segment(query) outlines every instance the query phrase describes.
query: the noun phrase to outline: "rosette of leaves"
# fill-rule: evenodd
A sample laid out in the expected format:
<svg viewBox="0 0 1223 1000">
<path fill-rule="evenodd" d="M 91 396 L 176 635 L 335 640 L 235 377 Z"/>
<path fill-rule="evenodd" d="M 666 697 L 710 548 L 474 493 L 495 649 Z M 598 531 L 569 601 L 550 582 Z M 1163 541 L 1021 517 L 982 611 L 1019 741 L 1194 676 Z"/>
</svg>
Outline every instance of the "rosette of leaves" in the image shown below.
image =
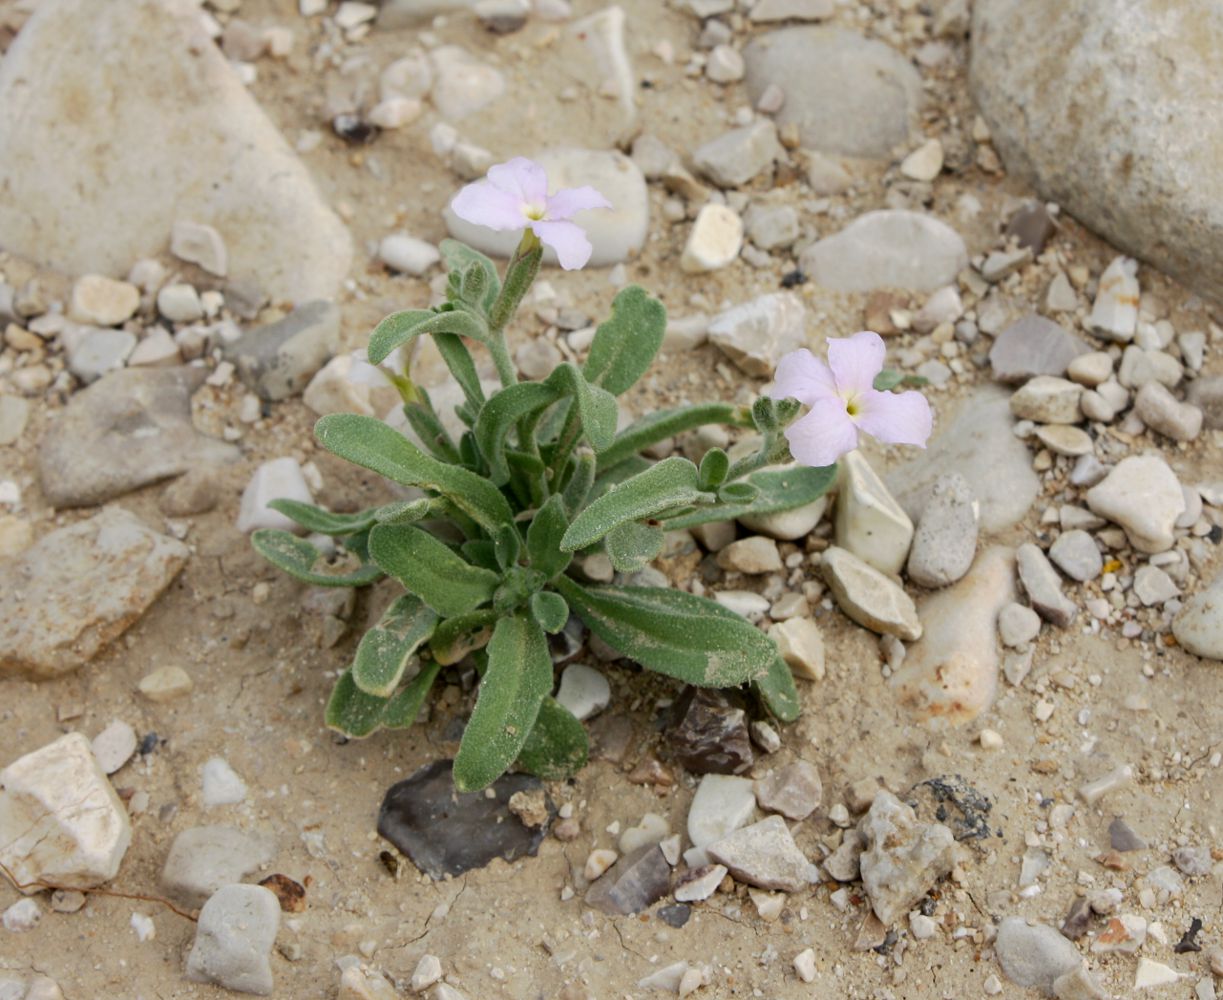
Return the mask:
<svg viewBox="0 0 1223 1000">
<path fill-rule="evenodd" d="M 285 499 L 272 504 L 307 531 L 332 536 L 341 555 L 328 557 L 304 539 L 284 531 L 258 530 L 252 543 L 273 565 L 312 585 L 356 587 L 393 576 L 406 590 L 361 639 L 353 663 L 338 680 L 326 710 L 326 724 L 351 738 L 412 725 L 441 669 L 469 657 L 481 679 L 452 773 L 462 791 L 484 788 L 512 766 L 550 779 L 569 775 L 587 760 L 587 738 L 583 725 L 552 698 L 553 668 L 547 637 L 577 615 L 591 632 L 639 665 L 696 686 L 729 687 L 750 684 L 767 709 L 784 721 L 796 718 L 800 707 L 790 672 L 771 640 L 751 623 L 711 600 L 675 589 L 626 585 L 591 586 L 569 574 L 575 557 L 603 550 L 620 573 L 639 571 L 662 551 L 665 531 L 712 521 L 781 511 L 813 502 L 831 486 L 836 468 L 777 467 L 789 458 L 781 432 L 797 406 L 761 398 L 752 408 L 710 403 L 655 412 L 618 431 L 618 398 L 641 378 L 663 342 L 664 306 L 637 286 L 620 291 L 582 366 L 564 363 L 541 381 L 517 381 L 502 331 L 538 268 L 538 250 L 519 251 L 501 284 L 491 260 L 463 245 L 449 240 L 442 247 L 450 269 L 448 301 L 434 309 L 397 312 L 374 329 L 367 354 L 374 364 L 421 335 L 431 335 L 465 396 L 456 413 L 465 429 L 457 441 L 448 433 L 426 392 L 409 384 L 405 412 L 416 441 L 373 417 L 335 413 L 317 421 L 316 438 L 330 451 L 421 495 L 354 514 L 337 514 Z M 735 461 L 715 447 L 698 464 L 678 456 L 652 462 L 641 454 L 653 444 L 708 423 L 756 429 L 764 442 L 757 452 Z M 473 347 L 491 350 L 504 385 L 486 397 L 471 352 Z"/>
</svg>

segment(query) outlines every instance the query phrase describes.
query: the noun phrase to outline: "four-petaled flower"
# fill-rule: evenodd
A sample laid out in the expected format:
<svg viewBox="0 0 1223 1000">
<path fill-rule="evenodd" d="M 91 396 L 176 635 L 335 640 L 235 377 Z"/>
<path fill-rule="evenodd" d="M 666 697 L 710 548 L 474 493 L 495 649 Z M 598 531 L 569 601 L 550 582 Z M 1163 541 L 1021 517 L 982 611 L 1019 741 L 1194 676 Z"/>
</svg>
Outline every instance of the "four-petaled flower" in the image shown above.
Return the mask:
<svg viewBox="0 0 1223 1000">
<path fill-rule="evenodd" d="M 540 165 L 521 156 L 506 162 L 489 168 L 486 180 L 467 185 L 453 199 L 451 207 L 457 216 L 465 221 L 499 231 L 530 229 L 541 242 L 555 251 L 561 267 L 567 270 L 579 269 L 587 263 L 592 253 L 592 245 L 581 227 L 570 220 L 579 211 L 597 208 L 609 209 L 613 206 L 591 186 L 560 190 L 549 196 L 546 172 Z"/>
<path fill-rule="evenodd" d="M 811 407 L 808 413 L 789 426 L 785 432 L 793 459 L 803 464 L 817 467 L 831 465 L 842 455 L 857 448 L 860 431 L 886 443 L 924 446 L 932 431 L 932 413 L 923 394 L 910 390 L 899 394 L 874 390 L 873 381 L 883 368 L 886 346 L 876 333 L 863 331 L 846 338 L 828 340 L 828 362 L 827 366 L 805 348 L 781 357 L 770 396 L 775 399 L 794 398 Z"/>
</svg>

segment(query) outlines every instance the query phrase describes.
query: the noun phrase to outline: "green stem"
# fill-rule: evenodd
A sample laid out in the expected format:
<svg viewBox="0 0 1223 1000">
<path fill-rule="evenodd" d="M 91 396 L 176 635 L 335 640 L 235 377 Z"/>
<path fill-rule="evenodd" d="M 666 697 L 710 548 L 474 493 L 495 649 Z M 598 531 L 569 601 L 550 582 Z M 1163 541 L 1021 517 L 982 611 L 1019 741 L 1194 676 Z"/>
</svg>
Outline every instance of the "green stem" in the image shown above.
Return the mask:
<svg viewBox="0 0 1223 1000">
<path fill-rule="evenodd" d="M 567 461 L 580 436 L 581 426 L 580 416 L 575 401 L 571 405 L 561 432 L 558 437 L 555 446 L 550 467 L 546 475 L 548 481 L 553 487 L 551 492 L 557 492 L 561 476 Z"/>
<path fill-rule="evenodd" d="M 769 463 L 771 454 L 773 450 L 770 435 L 766 435 L 765 440 L 757 452 L 739 459 L 730 466 L 724 482 L 728 483 L 756 471 Z"/>
<path fill-rule="evenodd" d="M 503 387 L 507 387 L 517 383 L 517 372 L 510 355 L 507 340 L 503 330 L 495 330 L 488 346 Z"/>
</svg>

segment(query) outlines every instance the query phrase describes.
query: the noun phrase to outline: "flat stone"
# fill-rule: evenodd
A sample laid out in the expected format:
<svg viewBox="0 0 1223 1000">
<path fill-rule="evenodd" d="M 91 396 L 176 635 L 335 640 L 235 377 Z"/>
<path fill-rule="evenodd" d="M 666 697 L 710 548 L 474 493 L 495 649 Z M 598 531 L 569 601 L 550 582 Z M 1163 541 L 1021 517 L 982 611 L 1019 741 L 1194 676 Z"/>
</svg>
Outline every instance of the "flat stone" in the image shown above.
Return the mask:
<svg viewBox="0 0 1223 1000">
<path fill-rule="evenodd" d="M 609 915 L 629 915 L 641 912 L 660 899 L 670 890 L 671 868 L 658 844 L 649 844 L 620 859 L 592 885 L 585 895 L 585 903 Z"/>
<path fill-rule="evenodd" d="M 430 97 L 444 119 L 452 123 L 468 116 L 495 102 L 506 92 L 506 82 L 502 73 L 473 54 L 457 45 L 444 45 L 432 50 L 430 54 L 433 72 L 433 84 Z"/>
<path fill-rule="evenodd" d="M 290 518 L 268 506 L 273 500 L 287 499 L 303 503 L 313 503 L 313 499 L 300 464 L 293 457 L 283 457 L 264 462 L 255 471 L 243 492 L 236 525 L 239 532 L 248 533 L 261 529 L 272 529 L 302 533 L 304 529 Z"/>
<path fill-rule="evenodd" d="M 1165 551 L 1173 546 L 1175 521 L 1185 509 L 1184 494 L 1175 474 L 1159 455 L 1128 456 L 1115 466 L 1105 479 L 1087 491 L 1086 498 L 1090 510 L 1124 528 L 1131 543 L 1138 551 L 1151 554 Z"/>
<path fill-rule="evenodd" d="M 1110 841 L 1110 847 L 1114 850 L 1125 853 L 1142 850 L 1146 850 L 1149 846 L 1146 840 L 1136 833 L 1122 817 L 1115 817 L 1109 826 L 1108 830 Z"/>
<path fill-rule="evenodd" d="M 90 660 L 108 643 L 120 635 L 144 613 L 184 566 L 190 552 L 184 544 L 150 530 L 137 517 L 119 508 L 108 508 L 92 518 L 52 532 L 6 567 L 8 585 L 0 591 L 0 675 L 18 673 L 41 679 L 62 676 Z"/>
<path fill-rule="evenodd" d="M 730 775 L 706 774 L 701 779 L 688 811 L 687 830 L 689 839 L 694 847 L 703 848 L 745 825 L 755 812 L 756 798 L 751 779 Z"/>
<path fill-rule="evenodd" d="M 796 892 L 808 887 L 818 876 L 818 870 L 797 847 L 784 820 L 775 815 L 754 824 L 744 827 L 709 845 L 706 849 L 711 859 L 726 866 L 735 879 L 760 888 L 791 892 Z"/>
<path fill-rule="evenodd" d="M 276 896 L 261 886 L 233 884 L 220 888 L 204 905 L 199 915 L 194 945 L 187 959 L 186 978 L 194 982 L 212 983 L 234 991 L 270 996 L 274 986 L 270 957 L 280 922 L 280 906 Z"/>
<path fill-rule="evenodd" d="M 187 517 L 205 513 L 215 508 L 222 499 L 221 470 L 217 465 L 199 464 L 183 475 L 169 483 L 163 491 L 159 500 L 159 510 L 172 517 Z"/>
<path fill-rule="evenodd" d="M 556 697 L 557 702 L 580 720 L 585 720 L 597 714 L 608 706 L 611 697 L 610 686 L 604 674 L 589 666 L 574 663 L 565 668 Z"/>
<path fill-rule="evenodd" d="M 1134 412 L 1148 427 L 1177 441 L 1191 441 L 1197 438 L 1203 426 L 1203 411 L 1197 407 L 1177 400 L 1165 386 L 1155 380 L 1142 386 L 1135 397 Z"/>
<path fill-rule="evenodd" d="M 807 311 L 800 295 L 784 291 L 764 295 L 721 313 L 710 322 L 708 328 L 708 339 L 746 374 L 757 377 L 771 377 L 781 356 L 807 345 L 806 321 Z"/>
<path fill-rule="evenodd" d="M 1188 387 L 1186 400 L 1203 411 L 1205 426 L 1214 429 L 1223 429 L 1223 375 L 1199 377 Z"/>
<path fill-rule="evenodd" d="M 688 274 L 700 274 L 722 269 L 730 265 L 737 258 L 742 247 L 744 230 L 742 219 L 730 206 L 709 202 L 701 207 L 691 229 L 680 260 L 681 269 Z"/>
<path fill-rule="evenodd" d="M 378 817 L 377 832 L 404 853 L 422 872 L 437 881 L 485 866 L 498 857 L 510 862 L 521 856 L 535 856 L 547 830 L 547 825 L 528 829 L 508 808 L 509 799 L 517 792 L 530 792 L 544 787 L 540 780 L 524 774 L 505 774 L 490 786 L 492 792 L 457 793 L 453 787 L 452 760 L 439 760 L 418 770 L 413 776 L 392 786 L 384 798 Z"/>
<path fill-rule="evenodd" d="M 943 147 L 939 139 L 929 139 L 903 159 L 899 168 L 901 173 L 910 179 L 925 182 L 933 181 L 942 172 L 945 156 Z"/>
<path fill-rule="evenodd" d="M 1072 579 L 1081 582 L 1098 578 L 1103 570 L 1103 558 L 1093 537 L 1082 529 L 1073 529 L 1062 533 L 1049 549 L 1049 558 L 1062 572 Z"/>
<path fill-rule="evenodd" d="M 215 227 L 227 246 L 229 279 L 257 287 L 280 302 L 332 296 L 347 273 L 353 251 L 347 230 L 322 200 L 310 176 L 220 50 L 204 32 L 197 6 L 187 0 L 142 0 L 125 4 L 102 24 L 93 24 L 89 0 L 57 0 L 40 4 L 6 54 L 0 77 L 0 148 L 5 149 L 0 184 L 6 195 L 0 213 L 3 248 L 39 264 L 72 274 L 123 274 L 134 261 L 164 252 L 176 221 L 187 219 Z M 175 123 L 169 142 L 165 122 Z"/>
<path fill-rule="evenodd" d="M 838 28 L 792 27 L 756 36 L 743 50 L 747 68 L 746 85 L 753 106 L 771 84 L 785 91 L 786 99 L 776 118 L 780 126 L 797 126 L 803 147 L 846 156 L 886 159 L 895 147 L 910 143 L 922 99 L 921 78 L 906 58 L 887 45 Z"/>
<path fill-rule="evenodd" d="M 809 504 L 783 511 L 761 514 L 741 516 L 737 521 L 745 528 L 778 540 L 792 541 L 804 538 L 814 530 L 821 520 L 827 508 L 828 500 L 827 496 L 822 496 Z"/>
<path fill-rule="evenodd" d="M 906 560 L 914 533 L 913 522 L 894 499 L 867 460 L 858 450 L 846 454 L 838 463 L 839 480 L 836 504 L 835 525 L 836 543 L 882 573 L 889 575 L 898 575 Z"/>
<path fill-rule="evenodd" d="M 1007 327 L 995 340 L 988 356 L 995 379 L 1004 382 L 1021 382 L 1038 375 L 1063 376 L 1073 359 L 1090 352 L 1089 347 L 1059 324 L 1033 313 Z"/>
<path fill-rule="evenodd" d="M 1151 382 L 1157 382 L 1168 388 L 1173 388 L 1181 382 L 1184 373 L 1180 362 L 1162 350 L 1154 349 L 1147 349 L 1131 344 L 1125 348 L 1118 371 L 1118 380 L 1124 388 L 1139 389 Z"/>
<path fill-rule="evenodd" d="M 302 392 L 312 377 L 338 351 L 340 344 L 340 309 L 332 302 L 316 301 L 300 306 L 280 321 L 249 331 L 225 349 L 225 357 L 234 363 L 244 381 L 258 392 L 261 398 L 272 401 L 281 400 Z"/>
<path fill-rule="evenodd" d="M 963 239 L 946 224 L 931 216 L 904 210 L 878 210 L 861 215 L 838 233 L 819 240 L 800 254 L 800 269 L 816 283 L 834 291 L 858 292 L 884 288 L 896 288 L 919 292 L 933 291 L 954 281 L 967 264 L 967 252 Z"/>
<path fill-rule="evenodd" d="M 1207 659 L 1223 660 L 1223 574 L 1219 574 L 1208 588 L 1190 598 L 1173 622 L 1173 634 L 1180 646 L 1189 652 Z"/>
<path fill-rule="evenodd" d="M 750 536 L 731 543 L 720 550 L 717 555 L 718 565 L 727 570 L 752 575 L 779 572 L 785 570 L 775 540 L 761 536 Z"/>
<path fill-rule="evenodd" d="M 82 335 L 70 341 L 66 349 L 69 371 L 85 384 L 92 383 L 107 373 L 122 367 L 137 346 L 137 337 L 128 331 L 96 328 L 85 330 Z"/>
<path fill-rule="evenodd" d="M 215 808 L 219 806 L 239 804 L 246 799 L 248 791 L 247 785 L 227 761 L 222 757 L 211 757 L 200 767 L 201 781 L 201 797 L 204 808 Z"/>
<path fill-rule="evenodd" d="M 996 634 L 998 614 L 1015 598 L 1013 556 L 1004 546 L 983 550 L 970 573 L 952 587 L 923 600 L 920 614 L 924 635 L 909 650 L 891 682 L 900 702 L 912 711 L 919 720 L 931 726 L 959 725 L 972 721 L 989 708 L 997 690 L 998 661 Z"/>
<path fill-rule="evenodd" d="M 792 671 L 795 677 L 813 681 L 823 680 L 825 673 L 825 654 L 823 637 L 818 625 L 811 618 L 793 617 L 769 627 L 769 635 L 777 645 L 780 654 Z"/>
<path fill-rule="evenodd" d="M 143 677 L 137 686 L 140 693 L 154 703 L 165 703 L 187 695 L 194 688 L 194 682 L 183 668 L 176 666 L 165 666 L 156 669 Z"/>
<path fill-rule="evenodd" d="M 749 768 L 754 760 L 746 714 L 742 708 L 732 705 L 725 695 L 713 689 L 687 687 L 672 708 L 672 722 L 666 732 L 666 744 L 676 762 L 693 773 L 737 774 Z"/>
<path fill-rule="evenodd" d="M 1062 593 L 1060 578 L 1042 550 L 1033 543 L 1025 543 L 1016 550 L 1016 561 L 1020 581 L 1030 600 L 1033 608 L 1042 618 L 1059 627 L 1065 628 L 1072 624 L 1078 612 L 1077 606 Z"/>
<path fill-rule="evenodd" d="M 1003 607 L 998 617 L 998 631 L 1003 644 L 1014 649 L 1023 649 L 1038 636 L 1041 625 L 1040 617 L 1031 608 L 1015 603 L 1011 603 Z"/>
<path fill-rule="evenodd" d="M 105 774 L 110 775 L 115 773 L 132 758 L 137 748 L 137 736 L 131 725 L 120 720 L 114 720 L 91 741 L 91 748 L 95 758 Z"/>
<path fill-rule="evenodd" d="M 228 253 L 224 240 L 218 231 L 210 225 L 179 218 L 172 226 L 170 241 L 170 253 L 180 260 L 195 264 L 211 275 L 223 278 L 228 275 Z"/>
<path fill-rule="evenodd" d="M 540 151 L 530 157 L 545 168 L 551 191 L 590 184 L 612 204 L 612 210 L 592 209 L 577 213 L 573 219 L 586 233 L 593 249 L 588 267 L 604 267 L 623 262 L 636 255 L 643 245 L 649 228 L 649 201 L 645 179 L 633 161 L 619 152 L 562 147 Z M 510 257 L 519 243 L 520 235 L 517 231 L 499 232 L 459 219 L 448 206 L 442 214 L 450 235 L 485 253 L 502 258 Z M 545 248 L 543 261 L 549 265 L 556 265 L 555 251 Z"/>
<path fill-rule="evenodd" d="M 880 634 L 890 634 L 909 641 L 918 640 L 922 634 L 922 627 L 912 600 L 898 585 L 847 550 L 832 546 L 824 552 L 822 564 L 823 574 L 841 610 L 855 622 Z"/>
<path fill-rule="evenodd" d="M 1040 923 L 1029 924 L 1023 917 L 1004 918 L 999 926 L 994 947 L 999 964 L 1006 978 L 1020 987 L 1041 989 L 1046 995 L 1053 995 L 1053 981 L 1080 967 L 1083 962 L 1076 947 L 1052 927 Z"/>
<path fill-rule="evenodd" d="M 5 394 L 0 394 L 0 447 L 11 445 L 20 439 L 25 430 L 28 420 L 30 405 L 28 401 L 20 396 Z"/>
<path fill-rule="evenodd" d="M 872 909 L 884 926 L 890 926 L 906 915 L 955 864 L 955 838 L 950 829 L 942 824 L 919 825 L 912 809 L 886 790 L 879 790 L 859 828 L 866 845 L 859 862 L 864 891 L 870 900 Z"/>
<path fill-rule="evenodd" d="M 754 783 L 756 800 L 762 810 L 778 813 L 794 821 L 804 820 L 819 807 L 822 797 L 822 784 L 818 769 L 812 764 L 802 760 L 796 760 L 779 769 L 771 771 Z"/>
<path fill-rule="evenodd" d="M 275 854 L 275 842 L 270 835 L 259 833 L 250 833 L 227 826 L 202 826 L 184 830 L 175 837 L 161 873 L 161 887 L 172 897 L 188 907 L 201 907 L 216 891 L 226 885 L 240 882 L 263 865 L 270 863 Z"/>
<path fill-rule="evenodd" d="M 1079 427 L 1066 424 L 1050 424 L 1040 426 L 1036 429 L 1035 436 L 1045 447 L 1055 454 L 1070 457 L 1078 457 L 1090 454 L 1094 451 L 1094 443 L 1090 435 Z"/>
<path fill-rule="evenodd" d="M 835 0 L 759 0 L 749 11 L 749 19 L 755 23 L 770 23 L 793 20 L 804 21 L 819 21 L 829 19 L 835 11 Z"/>
<path fill-rule="evenodd" d="M 380 261 L 393 270 L 415 276 L 423 275 L 440 260 L 440 252 L 434 244 L 403 233 L 394 233 L 385 237 L 379 242 L 378 257 Z"/>
<path fill-rule="evenodd" d="M 139 342 L 128 357 L 127 364 L 133 367 L 167 367 L 180 365 L 183 361 L 179 346 L 170 333 L 162 327 L 153 327 Z"/>
<path fill-rule="evenodd" d="M 1013 394 L 1010 401 L 1011 411 L 1016 417 L 1042 423 L 1074 424 L 1083 419 L 1079 403 L 1083 391 L 1081 386 L 1067 380 L 1052 376 L 1037 376 L 1029 381 Z"/>
<path fill-rule="evenodd" d="M 909 579 L 918 585 L 932 589 L 945 587 L 961 579 L 970 569 L 975 556 L 978 533 L 978 504 L 967 481 L 959 473 L 951 473 L 936 480 L 930 490 L 930 495 L 916 527 L 906 569 Z"/>
<path fill-rule="evenodd" d="M 748 239 L 757 247 L 763 250 L 783 249 L 792 245 L 798 238 L 801 233 L 799 214 L 793 206 L 781 204 L 775 205 L 756 202 L 750 206 L 744 220 Z"/>
<path fill-rule="evenodd" d="M 1167 573 L 1155 566 L 1147 565 L 1138 568 L 1134 575 L 1133 591 L 1143 605 L 1148 607 L 1162 604 L 1181 595 L 1180 589 Z"/>
<path fill-rule="evenodd" d="M 720 187 L 731 188 L 742 186 L 771 168 L 774 162 L 784 155 L 774 122 L 764 119 L 727 132 L 700 146 L 693 152 L 693 162 L 699 171 Z"/>
<path fill-rule="evenodd" d="M 38 454 L 39 470 L 43 491 L 48 501 L 58 507 L 97 505 L 151 483 L 176 476 L 197 465 L 233 462 L 241 452 L 234 446 L 197 432 L 191 420 L 191 397 L 204 380 L 206 369 L 177 368 L 115 371 L 73 397 L 58 418 L 46 427 Z"/>
<path fill-rule="evenodd" d="M 77 322 L 105 327 L 120 325 L 133 315 L 139 306 L 140 298 L 139 290 L 133 285 L 96 274 L 86 274 L 73 283 L 68 310 L 70 318 Z"/>
<path fill-rule="evenodd" d="M 703 865 L 690 869 L 681 875 L 674 894 L 677 902 L 688 903 L 702 901 L 711 897 L 728 873 L 728 869 L 723 865 Z"/>
</svg>

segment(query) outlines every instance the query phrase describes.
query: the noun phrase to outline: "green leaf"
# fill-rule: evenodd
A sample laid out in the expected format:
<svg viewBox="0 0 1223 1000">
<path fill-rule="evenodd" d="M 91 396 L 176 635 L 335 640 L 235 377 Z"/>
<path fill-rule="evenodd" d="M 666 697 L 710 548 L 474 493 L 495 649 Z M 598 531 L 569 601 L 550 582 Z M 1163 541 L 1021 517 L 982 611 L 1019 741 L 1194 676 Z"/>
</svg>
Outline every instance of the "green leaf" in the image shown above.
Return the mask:
<svg viewBox="0 0 1223 1000">
<path fill-rule="evenodd" d="M 502 389 L 493 395 L 480 410 L 474 429 L 476 442 L 488 465 L 492 482 L 499 487 L 510 480 L 510 469 L 505 456 L 506 438 L 520 419 L 531 416 L 555 402 L 560 396 L 558 389 L 551 384 L 536 382 L 521 382 Z"/>
<path fill-rule="evenodd" d="M 589 381 L 578 368 L 570 363 L 564 363 L 554 370 L 545 383 L 575 399 L 582 428 L 586 438 L 597 453 L 611 445 L 615 437 L 618 415 L 618 406 L 612 393 Z"/>
<path fill-rule="evenodd" d="M 356 414 L 330 414 L 319 419 L 314 430 L 319 441 L 331 452 L 403 485 L 421 487 L 443 495 L 491 534 L 501 524 L 512 520 L 513 514 L 506 499 L 491 482 L 468 470 L 441 462 L 427 455 L 396 431 L 375 418 Z"/>
<path fill-rule="evenodd" d="M 478 373 L 470 353 L 460 336 L 452 334 L 439 333 L 434 335 L 434 342 L 445 363 L 462 390 L 466 400 L 473 411 L 477 411 L 483 404 L 485 397 Z"/>
<path fill-rule="evenodd" d="M 507 614 L 512 612 L 542 588 L 547 581 L 541 573 L 534 569 L 521 566 L 516 566 L 511 568 L 502 575 L 500 584 L 493 596 L 493 609 L 501 613 Z"/>
<path fill-rule="evenodd" d="M 631 424 L 617 435 L 611 446 L 598 456 L 598 466 L 600 474 L 633 457 L 650 446 L 680 433 L 709 424 L 724 424 L 741 427 L 752 427 L 749 412 L 743 407 L 720 403 L 693 405 L 655 412 Z"/>
<path fill-rule="evenodd" d="M 376 509 L 376 522 L 380 524 L 401 524 L 412 523 L 442 514 L 450 507 L 449 502 L 443 498 L 420 498 L 422 499 L 397 501 Z"/>
<path fill-rule="evenodd" d="M 468 562 L 496 573 L 501 573 L 501 567 L 498 561 L 494 542 L 489 539 L 475 539 L 464 542 L 460 547 L 461 553 Z"/>
<path fill-rule="evenodd" d="M 375 523 L 377 509 L 371 509 L 351 514 L 332 513 L 314 505 L 288 499 L 277 499 L 268 503 L 269 507 L 283 514 L 309 531 L 336 536 L 354 535 L 367 530 Z"/>
<path fill-rule="evenodd" d="M 826 493 L 836 480 L 836 466 L 815 468 L 803 466 L 795 466 L 784 469 L 760 470 L 743 480 L 758 489 L 756 498 L 747 503 L 721 503 L 702 507 L 666 520 L 667 530 L 678 530 L 713 521 L 728 520 L 750 515 L 760 515 L 787 510 L 813 502 Z"/>
<path fill-rule="evenodd" d="M 771 662 L 767 673 L 753 681 L 753 690 L 772 714 L 782 722 L 791 722 L 798 718 L 802 709 L 801 698 L 794 683 L 792 671 L 780 655 L 776 654 Z"/>
<path fill-rule="evenodd" d="M 664 530 L 657 525 L 631 521 L 619 525 L 607 534 L 605 541 L 606 550 L 614 568 L 620 572 L 630 573 L 638 571 L 659 555 L 664 545 Z"/>
<path fill-rule="evenodd" d="M 569 611 L 568 604 L 561 595 L 551 591 L 539 591 L 531 596 L 529 604 L 531 614 L 534 619 L 544 631 L 550 634 L 559 633 L 565 626 L 569 618 Z"/>
<path fill-rule="evenodd" d="M 472 311 L 462 308 L 448 309 L 438 312 L 430 310 L 407 310 L 392 314 L 381 321 L 371 334 L 368 349 L 368 358 L 371 364 L 379 364 L 395 350 L 419 336 L 430 334 L 450 334 L 487 343 L 490 337 L 486 320 Z"/>
<path fill-rule="evenodd" d="M 458 452 L 446 429 L 430 405 L 418 404 L 404 405 L 403 411 L 410 426 L 427 449 L 439 460 L 453 464 L 458 462 Z"/>
<path fill-rule="evenodd" d="M 446 545 L 424 530 L 411 525 L 379 525 L 370 534 L 370 554 L 382 569 L 399 580 L 412 593 L 416 594 L 428 606 L 447 618 L 468 613 L 491 599 L 501 580 L 497 574 L 470 564 Z"/>
<path fill-rule="evenodd" d="M 471 304 L 479 306 L 486 315 L 489 311 L 500 290 L 500 281 L 494 264 L 487 256 L 456 240 L 444 239 L 438 247 L 447 270 L 459 272 L 462 277 L 461 291 L 466 292 L 470 286 L 468 275 L 472 266 L 478 266 L 484 273 L 484 281 L 478 302 L 467 299 Z"/>
<path fill-rule="evenodd" d="M 585 728 L 579 720 L 552 698 L 544 698 L 530 735 L 516 761 L 518 768 L 547 781 L 560 781 L 572 776 L 587 763 L 589 752 L 589 743 Z"/>
<path fill-rule="evenodd" d="M 416 719 L 425 700 L 441 668 L 441 664 L 435 661 L 430 661 L 423 666 L 420 672 L 385 704 L 382 714 L 382 723 L 385 727 L 393 729 L 402 729 L 410 727 Z"/>
<path fill-rule="evenodd" d="M 398 686 L 410 661 L 421 645 L 431 637 L 439 617 L 416 596 L 408 594 L 399 598 L 388 607 L 376 626 L 367 631 L 360 641 L 351 671 L 354 683 L 363 693 L 385 698 L 390 697 Z"/>
<path fill-rule="evenodd" d="M 573 556 L 561 550 L 560 543 L 568 526 L 563 499 L 560 495 L 552 495 L 536 513 L 527 531 L 527 552 L 531 567 L 550 580 L 566 569 Z"/>
<path fill-rule="evenodd" d="M 356 686 L 350 670 L 345 670 L 335 685 L 325 710 L 325 726 L 351 738 L 363 738 L 369 736 L 380 727 L 387 699 L 366 694 Z"/>
<path fill-rule="evenodd" d="M 750 505 L 759 494 L 759 489 L 750 482 L 746 481 L 730 482 L 718 490 L 718 499 L 726 504 L 745 505 Z"/>
<path fill-rule="evenodd" d="M 724 450 L 715 447 L 707 451 L 699 464 L 699 488 L 705 491 L 715 490 L 724 483 L 730 466 L 729 458 Z"/>
<path fill-rule="evenodd" d="M 679 590 L 643 587 L 583 587 L 566 576 L 557 579 L 555 586 L 595 635 L 644 667 L 698 686 L 717 687 L 735 686 L 764 676 L 778 654 L 772 641 L 743 618 L 712 601 Z"/>
<path fill-rule="evenodd" d="M 512 523 L 503 525 L 497 532 L 494 541 L 494 553 L 500 571 L 507 571 L 517 564 L 522 548 L 522 538 L 516 526 Z"/>
<path fill-rule="evenodd" d="M 623 394 L 647 371 L 662 343 L 666 325 L 666 311 L 661 302 L 651 297 L 640 286 L 628 286 L 618 293 L 613 302 L 611 317 L 599 326 L 594 337 L 583 371 L 588 380 L 615 395 Z"/>
<path fill-rule="evenodd" d="M 879 372 L 875 377 L 873 383 L 873 388 L 878 391 L 889 391 L 902 383 L 905 377 L 904 373 L 895 370 L 885 369 Z"/>
<path fill-rule="evenodd" d="M 274 529 L 260 529 L 253 533 L 251 540 L 254 549 L 277 568 L 304 582 L 319 586 L 363 586 L 381 578 L 384 574 L 378 566 L 369 563 L 353 566 L 351 557 L 347 562 L 332 564 L 310 543 L 287 532 Z"/>
<path fill-rule="evenodd" d="M 521 752 L 539 713 L 541 701 L 551 693 L 553 670 L 546 637 L 541 628 L 525 616 L 520 614 L 499 620 L 488 648 L 488 666 L 480 685 L 476 704 L 466 727 L 453 768 L 455 787 L 460 793 L 480 790 L 488 786 L 507 770 Z"/>
<path fill-rule="evenodd" d="M 697 467 L 687 459 L 673 456 L 618 484 L 592 503 L 574 519 L 561 542 L 561 549 L 571 552 L 588 546 L 598 541 L 619 524 L 651 517 L 671 509 L 696 503 L 703 496 L 699 489 Z"/>
<path fill-rule="evenodd" d="M 574 458 L 569 478 L 563 489 L 564 508 L 571 519 L 585 504 L 594 482 L 596 466 L 596 460 L 593 454 L 582 452 Z"/>
<path fill-rule="evenodd" d="M 430 650 L 437 662 L 446 665 L 457 663 L 470 653 L 483 648 L 492 636 L 492 627 L 499 617 L 498 613 L 491 609 L 483 609 L 469 614 L 451 618 L 439 623 L 430 642 Z"/>
</svg>

